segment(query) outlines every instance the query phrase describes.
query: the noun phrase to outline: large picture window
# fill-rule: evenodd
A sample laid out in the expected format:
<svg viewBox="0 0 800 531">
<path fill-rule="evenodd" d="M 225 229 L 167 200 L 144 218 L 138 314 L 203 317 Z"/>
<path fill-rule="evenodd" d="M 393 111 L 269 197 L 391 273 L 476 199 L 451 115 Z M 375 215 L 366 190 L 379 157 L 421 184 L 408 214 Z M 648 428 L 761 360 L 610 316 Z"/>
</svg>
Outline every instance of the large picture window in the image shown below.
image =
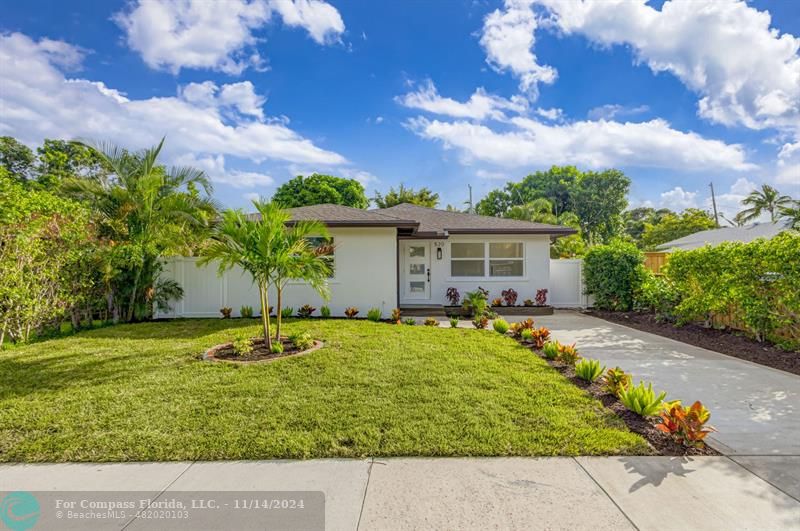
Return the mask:
<svg viewBox="0 0 800 531">
<path fill-rule="evenodd" d="M 452 242 L 450 245 L 451 277 L 522 277 L 524 273 L 524 244 L 520 242 Z"/>
</svg>

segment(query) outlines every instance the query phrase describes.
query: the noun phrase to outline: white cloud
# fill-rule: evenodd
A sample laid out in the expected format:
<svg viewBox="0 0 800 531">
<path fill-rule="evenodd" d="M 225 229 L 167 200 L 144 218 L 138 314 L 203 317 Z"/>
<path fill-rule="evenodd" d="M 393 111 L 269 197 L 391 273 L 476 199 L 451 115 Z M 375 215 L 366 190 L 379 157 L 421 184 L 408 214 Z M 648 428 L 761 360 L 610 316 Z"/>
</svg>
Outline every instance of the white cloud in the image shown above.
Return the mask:
<svg viewBox="0 0 800 531">
<path fill-rule="evenodd" d="M 644 113 L 649 111 L 649 107 L 647 105 L 643 105 L 632 107 L 628 107 L 617 104 L 607 104 L 591 109 L 587 114 L 587 118 L 594 120 L 604 119 L 609 120 L 613 119 L 618 116 L 632 116 Z"/>
<path fill-rule="evenodd" d="M 660 167 L 692 171 L 729 169 L 737 171 L 755 169 L 754 165 L 748 162 L 742 146 L 705 138 L 693 132 L 684 132 L 672 129 L 666 121 L 658 119 L 640 123 L 604 121 L 583 121 L 566 124 L 548 124 L 530 118 L 518 117 L 509 120 L 516 127 L 510 130 L 496 131 L 484 125 L 461 121 L 449 122 L 418 117 L 407 122 L 407 127 L 423 138 L 442 141 L 445 147 L 457 149 L 466 161 L 479 160 L 507 168 L 530 166 L 549 166 L 553 164 L 574 164 L 594 168 L 618 166 Z"/>
<path fill-rule="evenodd" d="M 556 70 L 548 66 L 539 65 L 533 50 L 535 39 L 534 33 L 538 24 L 530 2 L 523 0 L 506 0 L 504 10 L 497 9 L 488 15 L 484 21 L 483 32 L 480 42 L 487 54 L 487 63 L 499 72 L 511 71 L 520 81 L 520 88 L 534 99 L 538 93 L 537 83 L 552 84 L 557 76 Z"/>
<path fill-rule="evenodd" d="M 383 116 L 377 116 L 375 119 L 375 124 L 379 124 L 383 123 L 384 119 Z"/>
<path fill-rule="evenodd" d="M 697 192 L 691 192 L 684 190 L 682 187 L 678 186 L 670 190 L 660 194 L 661 202 L 660 202 L 662 206 L 677 211 L 681 211 L 687 208 L 697 208 L 697 199 L 696 201 Z"/>
<path fill-rule="evenodd" d="M 244 194 L 241 196 L 249 201 L 256 201 L 261 199 L 262 195 L 256 192 L 249 192 Z"/>
<path fill-rule="evenodd" d="M 659 11 L 643 0 L 610 0 L 577 2 L 572 0 L 531 0 L 546 7 L 551 16 L 548 24 L 567 34 L 580 34 L 594 42 L 606 46 L 629 45 L 637 60 L 647 64 L 653 72 L 669 72 L 700 96 L 698 107 L 699 114 L 706 119 L 728 125 L 741 124 L 750 128 L 785 127 L 797 130 L 800 123 L 800 39 L 770 27 L 771 19 L 768 12 L 758 10 L 743 1 L 693 0 L 667 0 Z"/>
<path fill-rule="evenodd" d="M 202 170 L 215 182 L 229 185 L 235 188 L 247 188 L 266 187 L 274 184 L 274 180 L 271 176 L 261 173 L 226 169 L 224 156 L 220 155 L 203 157 L 198 157 L 193 154 L 185 154 L 175 158 L 175 164 L 183 166 L 191 166 Z"/>
<path fill-rule="evenodd" d="M 483 169 L 478 169 L 475 173 L 477 177 L 487 180 L 509 180 L 508 174 L 501 172 L 491 171 Z"/>
<path fill-rule="evenodd" d="M 260 99 L 247 84 L 224 85 L 220 90 L 214 83 L 192 84 L 188 91 L 186 86 L 180 96 L 131 99 L 99 82 L 78 79 L 68 80 L 51 60 L 52 56 L 42 45 L 19 33 L 0 36 L 0 87 L 0 134 L 12 135 L 31 145 L 40 143 L 44 138 L 79 138 L 108 140 L 130 148 L 140 148 L 156 144 L 162 136 L 166 136 L 165 157 L 170 161 L 188 153 L 200 158 L 221 156 L 248 159 L 257 163 L 268 160 L 334 166 L 346 163 L 346 159 L 337 153 L 320 148 L 288 127 L 283 121 L 258 120 Z M 257 177 L 241 175 L 241 181 L 256 182 Z M 238 113 L 224 114 L 233 107 Z"/>
<path fill-rule="evenodd" d="M 224 1 L 192 0 L 139 0 L 128 9 L 116 14 L 113 18 L 125 32 L 128 46 L 139 53 L 147 65 L 153 68 L 167 70 L 177 74 L 181 68 L 207 68 L 235 75 L 241 74 L 247 67 L 264 68 L 265 61 L 256 47 L 257 39 L 252 33 L 269 22 L 274 11 L 278 13 L 286 25 L 305 28 L 316 42 L 325 43 L 335 40 L 344 30 L 344 24 L 337 10 L 327 3 L 317 0 L 228 0 Z"/>
<path fill-rule="evenodd" d="M 718 212 L 728 219 L 733 220 L 737 213 L 745 208 L 740 202 L 757 188 L 757 184 L 741 176 L 731 186 L 728 192 L 716 195 L 716 203 Z M 705 208 L 710 211 L 713 207 L 710 195 L 704 201 Z M 755 221 L 768 221 L 768 215 L 764 215 Z"/>
<path fill-rule="evenodd" d="M 563 114 L 563 110 L 559 108 L 552 108 L 548 109 L 538 108 L 535 111 L 536 114 L 545 119 L 553 121 L 558 121 L 563 120 L 564 116 Z"/>
<path fill-rule="evenodd" d="M 479 120 L 491 119 L 500 120 L 505 118 L 504 111 L 508 110 L 516 113 L 525 112 L 528 103 L 522 97 L 514 97 L 510 100 L 487 93 L 483 88 L 478 88 L 466 102 L 460 102 L 451 98 L 442 97 L 431 80 L 426 80 L 417 90 L 395 98 L 397 102 L 407 107 L 422 110 L 436 114 L 460 118 L 465 118 Z"/>
</svg>

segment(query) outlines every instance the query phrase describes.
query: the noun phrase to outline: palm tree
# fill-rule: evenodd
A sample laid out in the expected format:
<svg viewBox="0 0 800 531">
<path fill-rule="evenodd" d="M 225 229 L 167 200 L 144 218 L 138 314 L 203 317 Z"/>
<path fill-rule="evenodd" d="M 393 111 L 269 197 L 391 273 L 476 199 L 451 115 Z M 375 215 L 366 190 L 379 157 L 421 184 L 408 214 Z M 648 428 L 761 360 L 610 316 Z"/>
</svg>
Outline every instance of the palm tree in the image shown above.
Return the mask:
<svg viewBox="0 0 800 531">
<path fill-rule="evenodd" d="M 280 340 L 282 317 L 281 313 L 283 289 L 290 280 L 303 280 L 319 293 L 326 300 L 329 296 L 328 280 L 332 272 L 330 265 L 324 257 L 332 253 L 332 248 L 327 245 L 317 247 L 311 246 L 310 237 L 320 237 L 327 240 L 329 236 L 326 226 L 318 221 L 303 220 L 295 223 L 283 231 L 283 240 L 277 251 L 274 281 L 277 297 L 277 311 L 276 316 L 277 322 L 275 336 L 276 340 Z"/>
<path fill-rule="evenodd" d="M 557 224 L 558 220 L 552 211 L 553 207 L 552 203 L 547 198 L 537 198 L 530 202 L 524 204 L 511 207 L 506 214 L 505 217 L 519 220 L 543 223 Z"/>
<path fill-rule="evenodd" d="M 108 241 L 119 273 L 114 280 L 115 291 L 126 295 L 127 305 L 123 314 L 126 322 L 145 315 L 152 302 L 162 256 L 189 252 L 204 239 L 217 211 L 216 204 L 210 197 L 212 189 L 209 179 L 202 171 L 189 167 L 166 168 L 157 162 L 164 143 L 163 138 L 157 146 L 134 153 L 108 143 L 91 144 L 75 142 L 92 150 L 109 172 L 108 176 L 68 179 L 63 185 L 64 192 L 90 204 L 96 213 L 101 236 Z M 110 299 L 121 305 L 123 298 L 111 295 Z"/>
<path fill-rule="evenodd" d="M 780 217 L 788 220 L 791 227 L 796 229 L 800 229 L 800 201 L 794 200 L 790 206 L 786 206 L 781 208 L 780 213 Z"/>
<path fill-rule="evenodd" d="M 755 190 L 748 195 L 741 203 L 749 207 L 741 211 L 738 215 L 743 223 L 758 218 L 764 211 L 769 212 L 771 222 L 778 220 L 780 209 L 791 206 L 792 200 L 789 196 L 779 194 L 778 190 L 768 185 L 764 184 L 760 190 Z"/>
</svg>

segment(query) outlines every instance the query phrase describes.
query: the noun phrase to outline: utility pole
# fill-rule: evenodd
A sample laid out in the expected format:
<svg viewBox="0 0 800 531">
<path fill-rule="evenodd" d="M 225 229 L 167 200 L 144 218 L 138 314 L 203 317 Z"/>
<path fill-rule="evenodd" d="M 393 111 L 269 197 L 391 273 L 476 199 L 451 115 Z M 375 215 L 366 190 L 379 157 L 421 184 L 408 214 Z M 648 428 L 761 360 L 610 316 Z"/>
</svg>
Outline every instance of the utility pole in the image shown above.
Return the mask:
<svg viewBox="0 0 800 531">
<path fill-rule="evenodd" d="M 468 204 L 469 205 L 468 210 L 469 213 L 474 213 L 473 203 L 472 196 L 472 188 L 471 184 L 468 184 L 469 193 L 469 197 Z"/>
<path fill-rule="evenodd" d="M 715 199 L 715 195 L 714 191 L 713 182 L 712 182 L 708 185 L 710 186 L 712 202 L 714 214 L 716 228 L 719 228 L 719 218 Z"/>
</svg>

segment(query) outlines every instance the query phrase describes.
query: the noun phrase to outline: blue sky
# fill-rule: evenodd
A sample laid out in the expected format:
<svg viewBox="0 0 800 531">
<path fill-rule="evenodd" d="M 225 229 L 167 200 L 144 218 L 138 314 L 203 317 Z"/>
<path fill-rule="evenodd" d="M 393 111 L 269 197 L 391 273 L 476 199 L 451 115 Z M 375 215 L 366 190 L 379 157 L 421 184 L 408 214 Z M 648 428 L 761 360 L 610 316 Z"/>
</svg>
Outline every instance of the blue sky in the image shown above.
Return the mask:
<svg viewBox="0 0 800 531">
<path fill-rule="evenodd" d="M 707 206 L 708 182 L 714 180 L 723 209 L 732 214 L 742 196 L 757 184 L 767 183 L 800 197 L 800 8 L 792 1 L 579 2 L 552 0 L 401 2 L 290 0 L 228 0 L 224 3 L 152 0 L 145 2 L 26 1 L 6 4 L 0 24 L 0 131 L 34 145 L 46 137 L 108 139 L 132 148 L 144 147 L 167 135 L 166 161 L 201 166 L 215 181 L 215 195 L 227 206 L 244 206 L 254 194 L 270 195 L 276 186 L 297 174 L 317 171 L 361 179 L 369 194 L 400 184 L 429 187 L 441 195 L 442 204 L 463 204 L 470 183 L 476 200 L 493 188 L 554 164 L 573 163 L 584 169 L 622 168 L 633 180 L 631 203 L 673 207 Z"/>
</svg>

